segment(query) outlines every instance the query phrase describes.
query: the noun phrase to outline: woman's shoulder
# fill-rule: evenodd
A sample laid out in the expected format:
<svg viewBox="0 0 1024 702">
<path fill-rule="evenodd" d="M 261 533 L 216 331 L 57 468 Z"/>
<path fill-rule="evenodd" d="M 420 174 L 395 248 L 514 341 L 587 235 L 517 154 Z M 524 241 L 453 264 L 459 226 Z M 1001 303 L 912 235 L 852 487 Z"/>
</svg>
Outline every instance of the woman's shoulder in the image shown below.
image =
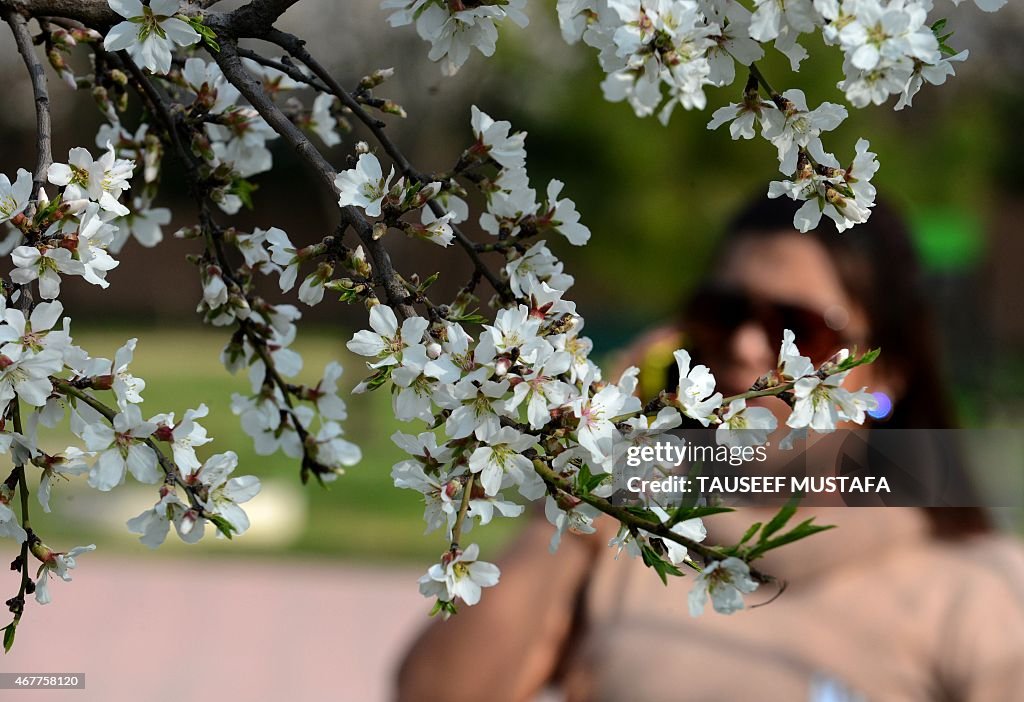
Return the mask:
<svg viewBox="0 0 1024 702">
<path fill-rule="evenodd" d="M 936 539 L 931 542 L 931 550 L 936 558 L 955 561 L 965 568 L 978 574 L 1002 579 L 1020 586 L 1024 589 L 1024 542 L 1017 536 L 1000 532 L 988 532 L 952 539 Z"/>
<path fill-rule="evenodd" d="M 969 575 L 977 587 L 1006 589 L 1017 599 L 1021 609 L 1024 613 L 1024 542 L 1018 537 L 1007 533 L 991 532 L 957 539 L 945 544 L 944 550 L 960 565 L 961 569 Z"/>
<path fill-rule="evenodd" d="M 940 565 L 948 576 L 940 579 L 948 583 L 943 596 L 943 605 L 933 643 L 936 665 L 946 686 L 955 692 L 956 699 L 985 700 L 1024 699 L 1024 544 L 1012 535 L 992 533 L 968 537 L 936 545 L 935 549 L 945 562 Z"/>
<path fill-rule="evenodd" d="M 924 585 L 929 593 L 921 597 L 931 603 L 933 614 L 948 625 L 955 620 L 971 628 L 971 621 L 988 626 L 994 621 L 999 621 L 1006 636 L 1011 636 L 1024 648 L 1024 542 L 1012 535 L 993 532 L 952 539 L 932 539 L 914 555 L 909 555 L 903 563 L 902 576 L 896 579 L 916 590 Z"/>
</svg>

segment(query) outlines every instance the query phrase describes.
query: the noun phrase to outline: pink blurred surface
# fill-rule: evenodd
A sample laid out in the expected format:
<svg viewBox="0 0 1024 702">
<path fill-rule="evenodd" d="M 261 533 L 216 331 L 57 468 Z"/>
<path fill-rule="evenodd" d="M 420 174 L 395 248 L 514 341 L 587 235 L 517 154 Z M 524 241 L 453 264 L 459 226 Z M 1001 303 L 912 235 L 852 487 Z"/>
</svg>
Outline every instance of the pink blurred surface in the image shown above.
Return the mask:
<svg viewBox="0 0 1024 702">
<path fill-rule="evenodd" d="M 0 699 L 5 700 L 175 701 L 186 700 L 387 700 L 391 695 L 394 670 L 408 640 L 427 622 L 428 602 L 417 593 L 415 570 L 332 563 L 189 560 L 136 560 L 82 557 L 72 583 L 51 582 L 52 604 L 41 607 L 31 600 L 11 654 L 0 656 L 0 672 L 45 673 L 85 673 L 85 690 L 0 690 Z M 0 580 L 7 590 L 16 590 L 13 572 Z"/>
</svg>

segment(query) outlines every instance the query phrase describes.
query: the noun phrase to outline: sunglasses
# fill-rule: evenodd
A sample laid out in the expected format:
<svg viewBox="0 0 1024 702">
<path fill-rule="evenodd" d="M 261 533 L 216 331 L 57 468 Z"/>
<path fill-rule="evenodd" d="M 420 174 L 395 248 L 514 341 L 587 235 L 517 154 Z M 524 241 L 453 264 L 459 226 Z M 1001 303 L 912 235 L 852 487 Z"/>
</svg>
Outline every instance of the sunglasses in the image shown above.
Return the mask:
<svg viewBox="0 0 1024 702">
<path fill-rule="evenodd" d="M 756 297 L 739 288 L 714 286 L 707 286 L 698 290 L 689 303 L 684 313 L 685 331 L 690 338 L 695 351 L 708 357 L 728 357 L 733 334 L 741 327 L 751 321 L 761 327 L 772 344 L 780 344 L 786 329 L 793 330 L 801 354 L 809 357 L 815 365 L 821 364 L 842 348 L 851 346 L 851 340 L 839 331 L 830 327 L 820 311 L 794 304 L 771 301 Z"/>
</svg>

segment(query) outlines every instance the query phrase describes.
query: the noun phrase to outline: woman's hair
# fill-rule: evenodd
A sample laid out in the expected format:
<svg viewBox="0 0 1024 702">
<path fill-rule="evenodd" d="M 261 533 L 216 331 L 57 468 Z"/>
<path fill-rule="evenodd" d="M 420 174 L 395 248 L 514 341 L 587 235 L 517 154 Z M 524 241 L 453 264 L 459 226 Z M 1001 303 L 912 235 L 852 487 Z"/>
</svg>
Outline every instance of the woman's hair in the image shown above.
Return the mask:
<svg viewBox="0 0 1024 702">
<path fill-rule="evenodd" d="M 903 392 L 895 402 L 886 426 L 896 428 L 951 429 L 956 426 L 955 414 L 944 389 L 938 342 L 922 271 L 908 227 L 892 209 L 879 202 L 867 222 L 844 234 L 836 233 L 827 217 L 819 228 L 804 235 L 815 239 L 828 254 L 847 293 L 861 305 L 867 315 L 870 329 L 868 342 L 870 347 L 883 349 L 878 362 L 903 380 Z M 739 241 L 777 236 L 781 233 L 793 233 L 794 202 L 759 196 L 732 221 L 719 244 L 714 263 L 720 264 Z M 992 529 L 988 513 L 978 507 L 925 508 L 935 533 L 943 537 L 954 537 Z M 960 453 L 943 445 L 946 468 L 961 497 L 973 497 L 974 491 Z M 977 504 L 976 500 L 961 500 L 967 504 Z"/>
</svg>

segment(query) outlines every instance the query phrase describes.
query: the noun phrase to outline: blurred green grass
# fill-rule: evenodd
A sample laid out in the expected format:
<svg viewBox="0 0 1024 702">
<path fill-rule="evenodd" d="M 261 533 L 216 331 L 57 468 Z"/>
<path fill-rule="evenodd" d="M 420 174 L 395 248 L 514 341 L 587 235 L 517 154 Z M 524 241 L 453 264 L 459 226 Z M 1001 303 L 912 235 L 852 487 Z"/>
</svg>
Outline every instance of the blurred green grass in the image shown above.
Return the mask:
<svg viewBox="0 0 1024 702">
<path fill-rule="evenodd" d="M 248 378 L 242 373 L 232 377 L 218 361 L 227 336 L 223 330 L 159 328 L 129 331 L 87 328 L 74 330 L 74 340 L 93 355 L 110 358 L 128 337 L 139 339 L 131 372 L 145 380 L 143 416 L 172 411 L 178 415 L 204 402 L 211 411 L 203 423 L 215 441 L 199 449 L 200 458 L 231 449 L 239 455 L 237 474 L 255 474 L 264 482 L 264 492 L 247 506 L 254 523 L 252 531 L 227 543 L 208 534 L 197 547 L 181 545 L 172 533 L 158 552 L 205 555 L 315 556 L 373 561 L 432 561 L 445 547 L 443 533 L 424 534 L 421 500 L 415 492 L 394 488 L 390 476 L 391 467 L 403 454 L 388 438 L 398 429 L 414 433 L 420 427 L 397 422 L 391 415 L 389 396 L 383 391 L 355 397 L 347 393 L 362 378 L 364 363 L 343 347 L 348 334 L 304 329 L 293 347 L 304 357 L 304 367 L 296 381 L 316 383 L 328 361 L 339 360 L 345 368 L 340 389 L 349 406 L 349 418 L 343 424 L 347 438 L 362 447 L 363 460 L 327 488 L 300 483 L 298 462 L 282 455 L 257 456 L 229 406 L 232 392 L 248 392 Z M 138 485 L 129 475 L 126 484 L 105 495 L 85 487 L 83 478 L 55 486 L 51 502 L 55 512 L 44 515 L 33 497 L 31 513 L 35 528 L 54 548 L 89 543 L 119 551 L 148 551 L 124 528 L 124 520 L 152 506 L 157 498 L 155 487 Z M 518 525 L 501 519 L 473 530 L 468 538 L 489 550 L 508 540 Z M 72 435 L 40 436 L 49 449 L 61 450 Z M 260 516 L 272 522 L 262 526 Z"/>
</svg>

